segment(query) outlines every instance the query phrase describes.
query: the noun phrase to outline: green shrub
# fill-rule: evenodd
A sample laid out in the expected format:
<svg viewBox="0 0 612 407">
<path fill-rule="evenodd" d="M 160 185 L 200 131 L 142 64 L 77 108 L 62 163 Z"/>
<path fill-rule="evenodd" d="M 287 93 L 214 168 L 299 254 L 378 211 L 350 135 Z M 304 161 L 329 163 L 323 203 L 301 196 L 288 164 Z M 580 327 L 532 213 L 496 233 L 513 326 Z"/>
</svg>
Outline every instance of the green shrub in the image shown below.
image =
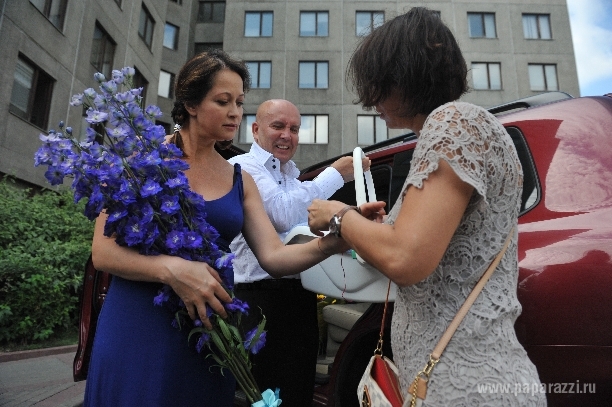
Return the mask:
<svg viewBox="0 0 612 407">
<path fill-rule="evenodd" d="M 10 178 L 5 178 L 0 181 L 0 342 L 20 342 L 25 343 L 47 339 L 59 328 L 68 328 L 76 325 L 78 318 L 78 299 L 85 264 L 90 252 L 94 225 L 82 215 L 83 203 L 74 205 L 72 192 L 68 190 L 59 193 L 47 190 L 34 194 L 32 190 L 16 187 Z"/>
</svg>

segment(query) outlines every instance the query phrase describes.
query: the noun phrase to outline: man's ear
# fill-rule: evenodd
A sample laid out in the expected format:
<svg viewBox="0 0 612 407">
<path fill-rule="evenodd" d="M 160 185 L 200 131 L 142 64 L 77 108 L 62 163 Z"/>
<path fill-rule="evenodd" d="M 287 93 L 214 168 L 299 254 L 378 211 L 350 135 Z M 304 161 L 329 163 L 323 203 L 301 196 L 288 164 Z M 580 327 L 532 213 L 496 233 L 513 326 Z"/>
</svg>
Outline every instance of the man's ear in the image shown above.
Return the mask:
<svg viewBox="0 0 612 407">
<path fill-rule="evenodd" d="M 259 139 L 258 134 L 259 126 L 257 122 L 255 120 L 252 124 L 252 132 L 254 140 L 258 145 L 259 143 Z"/>
</svg>

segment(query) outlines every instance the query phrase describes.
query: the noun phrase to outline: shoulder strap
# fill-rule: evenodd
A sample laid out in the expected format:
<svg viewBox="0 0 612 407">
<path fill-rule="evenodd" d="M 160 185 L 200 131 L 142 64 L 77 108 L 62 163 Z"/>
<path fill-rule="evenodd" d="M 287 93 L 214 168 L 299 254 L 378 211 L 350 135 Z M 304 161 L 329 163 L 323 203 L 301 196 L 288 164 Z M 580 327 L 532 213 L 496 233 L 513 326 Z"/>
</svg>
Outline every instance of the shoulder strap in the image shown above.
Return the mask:
<svg viewBox="0 0 612 407">
<path fill-rule="evenodd" d="M 431 356 L 434 360 L 438 360 L 460 324 L 492 274 L 500 262 L 506 251 L 514 234 L 515 227 L 513 227 L 505 241 L 504 245 L 498 254 L 475 286 L 470 294 L 453 319 L 431 354 Z"/>
</svg>

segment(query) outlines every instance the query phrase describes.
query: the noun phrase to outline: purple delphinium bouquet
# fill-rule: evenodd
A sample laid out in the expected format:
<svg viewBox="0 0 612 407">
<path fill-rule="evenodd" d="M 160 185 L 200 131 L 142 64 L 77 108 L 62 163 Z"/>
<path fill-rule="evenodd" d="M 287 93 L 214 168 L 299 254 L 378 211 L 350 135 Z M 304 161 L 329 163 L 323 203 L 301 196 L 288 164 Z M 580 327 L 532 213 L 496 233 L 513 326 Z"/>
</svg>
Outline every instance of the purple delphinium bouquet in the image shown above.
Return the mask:
<svg viewBox="0 0 612 407">
<path fill-rule="evenodd" d="M 265 343 L 265 318 L 255 327 L 243 336 L 239 328 L 241 316 L 249 311 L 248 305 L 233 296 L 233 254 L 220 250 L 216 243 L 219 234 L 206 220 L 206 204 L 202 196 L 190 190 L 184 171 L 188 168 L 181 150 L 171 143 L 165 143 L 166 130 L 153 122 L 163 114 L 157 106 L 143 107 L 142 88 L 131 89 L 134 68 L 128 67 L 112 71 L 112 79 L 108 80 L 100 72 L 93 76 L 99 84 L 99 93 L 90 88 L 72 97 L 71 106 L 86 106 L 86 120 L 90 125 L 82 142 L 74 138 L 72 129 L 60 122 L 58 131 L 52 130 L 39 136 L 43 144 L 35 154 L 35 166 L 48 165 L 45 176 L 52 185 L 61 185 L 66 177 L 73 177 L 74 202 L 87 198 L 84 214 L 92 221 L 104 210 L 108 216 L 104 231 L 105 236 L 114 237 L 118 245 L 130 247 L 145 255 L 168 254 L 190 260 L 205 262 L 218 271 L 233 302 L 225 305 L 229 317 L 225 321 L 206 306 L 214 329 L 206 329 L 199 320 L 191 321 L 181 300 L 169 286 L 163 286 L 152 301 L 154 305 L 170 307 L 176 318 L 168 322 L 179 328 L 189 327 L 189 339 L 196 337 L 196 350 L 201 351 L 205 346 L 211 350 L 210 355 L 222 369 L 227 368 L 233 373 L 249 401 L 255 406 L 272 406 L 280 404 L 279 398 L 268 390 L 262 394 L 257 387 L 250 370 L 249 352 L 257 353 Z"/>
</svg>

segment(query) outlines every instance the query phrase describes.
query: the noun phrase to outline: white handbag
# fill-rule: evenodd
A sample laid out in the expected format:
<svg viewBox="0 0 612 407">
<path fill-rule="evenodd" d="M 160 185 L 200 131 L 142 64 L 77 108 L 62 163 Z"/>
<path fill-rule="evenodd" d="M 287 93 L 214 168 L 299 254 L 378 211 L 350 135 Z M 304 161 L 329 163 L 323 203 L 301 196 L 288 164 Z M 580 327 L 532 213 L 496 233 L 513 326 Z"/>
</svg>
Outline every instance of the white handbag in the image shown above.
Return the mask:
<svg viewBox="0 0 612 407">
<path fill-rule="evenodd" d="M 387 295 L 388 279 L 376 269 L 368 264 L 357 254 L 352 250 L 344 253 L 333 255 L 314 266 L 306 270 L 300 274 L 302 284 L 307 290 L 335 298 L 343 298 L 350 301 L 367 302 L 385 302 Z M 376 201 L 376 196 L 372 176 L 370 171 L 363 172 L 362 159 L 365 155 L 361 147 L 356 147 L 353 152 L 353 160 L 355 179 L 356 200 L 358 206 L 366 202 L 366 184 L 368 201 Z M 300 225 L 291 230 L 284 240 L 285 244 L 301 243 L 318 237 L 312 233 L 307 225 Z M 394 301 L 397 286 L 393 283 L 389 295 L 389 301 Z"/>
</svg>

